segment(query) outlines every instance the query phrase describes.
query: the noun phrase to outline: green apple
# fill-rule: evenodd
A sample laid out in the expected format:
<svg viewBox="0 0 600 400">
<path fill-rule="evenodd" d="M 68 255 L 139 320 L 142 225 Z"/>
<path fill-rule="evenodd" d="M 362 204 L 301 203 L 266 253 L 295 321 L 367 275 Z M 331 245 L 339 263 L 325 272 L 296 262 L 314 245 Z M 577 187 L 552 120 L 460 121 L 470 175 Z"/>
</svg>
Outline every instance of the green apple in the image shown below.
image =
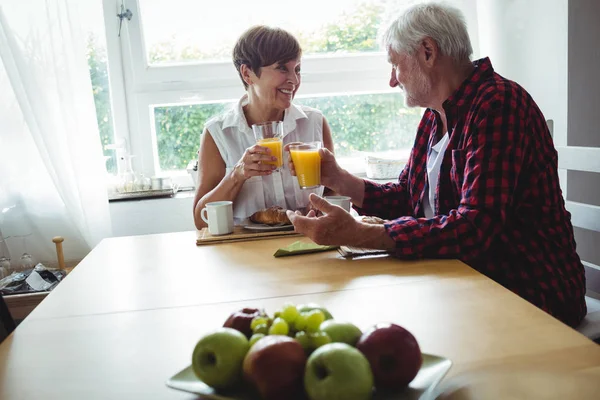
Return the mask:
<svg viewBox="0 0 600 400">
<path fill-rule="evenodd" d="M 323 312 L 325 316 L 325 320 L 329 320 L 333 318 L 332 314 L 325 308 L 315 303 L 308 303 L 306 304 L 302 304 L 297 306 L 297 308 L 298 312 L 302 313 L 303 312 L 308 312 L 314 310 L 319 310 Z"/>
<path fill-rule="evenodd" d="M 331 343 L 323 346 L 314 351 L 307 361 L 304 378 L 304 386 L 310 400 L 365 400 L 371 398 L 373 387 L 373 375 L 368 360 L 356 348 L 344 343 Z"/>
<path fill-rule="evenodd" d="M 222 328 L 205 335 L 199 340 L 194 349 L 192 357 L 192 367 L 196 376 L 208 385 L 214 388 L 223 389 L 232 387 L 241 382 L 243 361 L 250 347 L 248 340 L 244 334 L 235 329 L 229 328 Z"/>
<path fill-rule="evenodd" d="M 339 342 L 348 344 L 355 347 L 362 334 L 361 330 L 357 326 L 353 324 L 348 322 L 344 322 L 336 321 L 332 319 L 324 322 L 320 325 L 320 330 L 328 334 L 332 342 Z"/>
</svg>

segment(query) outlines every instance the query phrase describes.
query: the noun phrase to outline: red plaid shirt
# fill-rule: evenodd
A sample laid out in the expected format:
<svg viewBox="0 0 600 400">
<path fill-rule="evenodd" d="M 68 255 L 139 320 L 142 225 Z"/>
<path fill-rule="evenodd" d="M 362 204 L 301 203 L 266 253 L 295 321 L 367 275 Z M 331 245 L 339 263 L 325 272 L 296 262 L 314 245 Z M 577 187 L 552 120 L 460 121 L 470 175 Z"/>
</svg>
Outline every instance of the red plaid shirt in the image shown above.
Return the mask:
<svg viewBox="0 0 600 400">
<path fill-rule="evenodd" d="M 570 214 L 566 211 L 557 175 L 557 155 L 544 116 L 528 93 L 519 85 L 495 73 L 489 59 L 474 61 L 475 71 L 443 104 L 447 117 L 449 144 L 444 154 L 435 195 L 434 218 L 424 218 L 423 201 L 428 192 L 427 169 L 427 151 L 445 135 L 437 112 L 427 108 L 420 123 L 410 158 L 397 183 L 379 185 L 367 180 L 363 207 L 356 209 L 362 214 L 374 215 L 391 220 L 385 224 L 386 231 L 396 243 L 396 256 L 403 258 L 457 258 L 569 325 L 577 326 L 586 314 L 584 268 L 577 254 Z"/>
</svg>

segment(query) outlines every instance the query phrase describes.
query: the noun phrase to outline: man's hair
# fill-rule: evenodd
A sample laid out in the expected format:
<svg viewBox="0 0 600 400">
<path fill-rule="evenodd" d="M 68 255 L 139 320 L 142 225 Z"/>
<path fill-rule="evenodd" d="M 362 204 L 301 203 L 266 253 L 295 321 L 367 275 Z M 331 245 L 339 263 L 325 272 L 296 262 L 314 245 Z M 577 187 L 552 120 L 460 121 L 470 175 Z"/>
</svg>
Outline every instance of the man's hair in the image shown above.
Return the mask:
<svg viewBox="0 0 600 400">
<path fill-rule="evenodd" d="M 437 43 L 441 54 L 452 57 L 456 62 L 463 62 L 469 60 L 473 52 L 464 17 L 460 10 L 450 5 L 438 3 L 425 3 L 412 6 L 390 24 L 381 36 L 382 44 L 386 50 L 390 49 L 397 53 L 405 52 L 409 54 L 414 54 L 425 38 L 429 37 Z"/>
<path fill-rule="evenodd" d="M 301 55 L 302 51 L 299 43 L 293 35 L 283 29 L 264 26 L 254 26 L 242 34 L 234 47 L 232 56 L 234 65 L 246 89 L 248 85 L 243 79 L 241 71 L 241 65 L 245 64 L 258 76 L 260 76 L 260 68 L 277 63 L 286 63 L 292 60 L 298 59 Z"/>
</svg>

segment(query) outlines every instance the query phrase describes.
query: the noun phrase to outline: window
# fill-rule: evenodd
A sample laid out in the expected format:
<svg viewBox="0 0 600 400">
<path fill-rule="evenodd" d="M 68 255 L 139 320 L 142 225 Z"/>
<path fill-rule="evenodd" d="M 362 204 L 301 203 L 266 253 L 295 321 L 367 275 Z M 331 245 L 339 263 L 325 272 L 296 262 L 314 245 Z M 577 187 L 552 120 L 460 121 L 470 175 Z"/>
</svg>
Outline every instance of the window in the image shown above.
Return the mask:
<svg viewBox="0 0 600 400">
<path fill-rule="evenodd" d="M 402 134 L 406 132 L 413 133 L 420 120 L 422 111 L 415 108 L 407 108 L 403 106 L 403 98 L 398 93 L 381 93 L 376 94 L 344 95 L 298 98 L 296 102 L 322 110 L 327 119 L 333 133 L 336 156 L 343 158 L 353 157 L 358 153 L 378 153 L 410 148 L 414 140 L 413 134 Z M 175 171 L 185 169 L 189 162 L 196 158 L 199 136 L 202 132 L 204 123 L 212 116 L 218 114 L 234 104 L 234 102 L 215 103 L 177 106 L 154 107 L 154 116 L 159 168 L 163 171 Z"/>
<path fill-rule="evenodd" d="M 105 30 L 104 23 L 102 16 L 102 8 L 100 2 L 90 2 L 87 7 L 80 7 L 78 10 L 82 12 L 81 18 L 84 26 L 87 26 L 85 40 L 87 60 L 88 64 L 95 104 L 99 133 L 105 159 L 107 172 L 111 174 L 118 173 L 116 152 L 114 148 L 115 142 L 115 137 L 109 84 L 108 61 Z"/>
<path fill-rule="evenodd" d="M 303 48 L 303 81 L 295 102 L 321 109 L 331 125 L 337 156 L 344 165 L 353 165 L 353 172 L 364 172 L 364 158 L 366 154 L 406 150 L 411 147 L 422 110 L 405 108 L 401 91 L 388 87 L 390 69 L 384 52 L 380 51 L 377 40 L 378 31 L 389 15 L 398 15 L 392 10 L 415 1 L 369 0 L 307 0 L 288 8 L 274 0 L 257 0 L 250 5 L 237 0 L 225 0 L 210 3 L 193 0 L 125 0 L 124 7 L 132 11 L 133 19 L 123 22 L 120 39 L 110 39 L 112 31 L 117 32 L 118 24 L 114 11 L 120 12 L 121 0 L 103 0 L 108 37 L 108 50 L 112 91 L 122 94 L 122 107 L 115 107 L 115 120 L 127 120 L 115 134 L 134 156 L 133 168 L 147 176 L 168 175 L 184 187 L 193 183 L 185 169 L 189 162 L 196 158 L 203 126 L 207 119 L 222 111 L 240 98 L 244 90 L 231 61 L 231 51 L 239 35 L 252 25 L 261 24 L 284 27 L 298 38 Z M 474 0 L 454 0 L 460 3 L 474 3 Z M 114 95 L 116 102 L 121 96 Z"/>
<path fill-rule="evenodd" d="M 105 159 L 107 172 L 111 174 L 117 174 L 117 165 L 116 152 L 114 148 L 115 140 L 108 77 L 108 69 L 106 47 L 102 40 L 103 37 L 96 32 L 90 31 L 86 39 L 87 60 L 90 72 L 98 125 L 100 137 Z"/>
<path fill-rule="evenodd" d="M 283 11 L 282 2 L 278 0 L 258 0 L 253 2 L 251 7 L 237 0 L 226 0 L 214 3 L 209 6 L 202 2 L 186 0 L 172 0 L 167 8 L 162 0 L 139 0 L 146 61 L 150 65 L 158 65 L 195 62 L 220 61 L 230 62 L 230 54 L 237 39 L 250 25 L 263 24 L 280 26 L 293 33 L 301 42 L 305 55 L 328 53 L 353 53 L 378 50 L 376 35 L 387 1 L 383 0 L 354 0 L 336 1 L 306 0 L 287 11 Z"/>
</svg>

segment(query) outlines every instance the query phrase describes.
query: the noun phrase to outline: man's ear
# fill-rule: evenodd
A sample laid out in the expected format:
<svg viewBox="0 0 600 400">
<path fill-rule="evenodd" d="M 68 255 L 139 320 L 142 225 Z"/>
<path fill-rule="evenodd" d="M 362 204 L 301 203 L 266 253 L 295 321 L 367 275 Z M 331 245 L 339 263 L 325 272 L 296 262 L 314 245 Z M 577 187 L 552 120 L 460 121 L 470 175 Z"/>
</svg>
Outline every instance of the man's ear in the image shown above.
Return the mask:
<svg viewBox="0 0 600 400">
<path fill-rule="evenodd" d="M 421 44 L 420 49 L 422 53 L 422 61 L 427 65 L 432 66 L 436 60 L 439 56 L 439 48 L 437 44 L 433 39 L 427 37 L 422 40 Z"/>
<path fill-rule="evenodd" d="M 244 64 L 243 63 L 240 67 L 240 72 L 243 79 L 246 83 L 246 84 L 250 85 L 254 82 L 253 81 L 256 76 L 252 70 L 248 65 Z"/>
</svg>

